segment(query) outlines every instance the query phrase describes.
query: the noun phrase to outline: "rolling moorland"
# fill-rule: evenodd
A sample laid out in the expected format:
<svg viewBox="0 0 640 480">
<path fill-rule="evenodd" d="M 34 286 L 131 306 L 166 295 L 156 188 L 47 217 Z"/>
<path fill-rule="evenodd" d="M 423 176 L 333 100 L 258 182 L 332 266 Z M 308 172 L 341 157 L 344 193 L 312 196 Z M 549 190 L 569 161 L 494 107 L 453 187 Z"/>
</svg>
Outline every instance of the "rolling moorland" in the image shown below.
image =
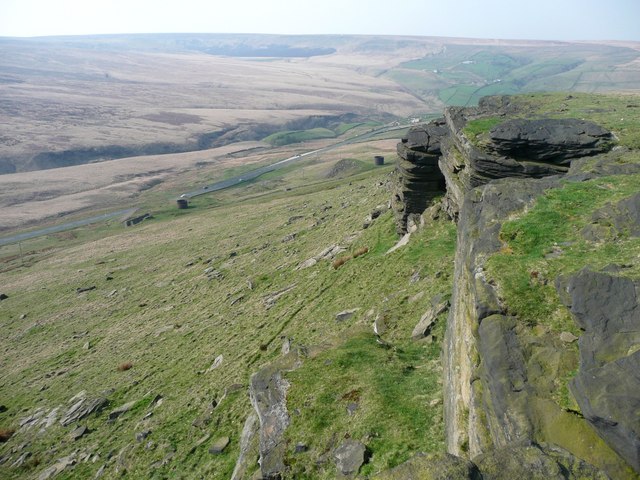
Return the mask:
<svg viewBox="0 0 640 480">
<path fill-rule="evenodd" d="M 123 35 L 115 36 L 0 39 L 0 174 L 0 206 L 5 213 L 0 221 L 0 230 L 7 231 L 81 213 L 131 205 L 140 191 L 192 171 L 202 176 L 239 163 L 264 162 L 298 152 L 295 143 L 285 151 L 273 151 L 271 146 L 317 139 L 317 145 L 324 145 L 368 131 L 376 125 L 439 114 L 445 105 L 475 105 L 481 95 L 553 90 L 594 92 L 635 91 L 640 83 L 640 47 L 635 43 L 588 44 L 578 43 L 452 39 L 421 37 L 211 35 Z M 79 166 L 60 173 L 37 174 L 38 170 L 64 166 Z"/>
<path fill-rule="evenodd" d="M 349 438 L 367 445 L 367 462 L 358 472 L 364 478 L 400 464 L 418 452 L 441 454 L 447 447 L 442 347 L 448 314 L 438 309 L 427 337 L 411 338 L 416 324 L 433 309 L 433 299 L 450 300 L 455 284 L 456 224 L 432 208 L 406 246 L 390 253 L 398 238 L 390 201 L 398 178 L 392 166 L 373 167 L 371 158 L 386 140 L 328 159 L 311 159 L 240 187 L 195 199 L 190 209 L 179 211 L 166 203 L 175 192 L 147 190 L 141 196 L 154 206 L 154 218 L 130 229 L 115 221 L 24 242 L 22 256 L 16 246 L 3 247 L 3 349 L 1 394 L 3 434 L 12 436 L 0 447 L 3 477 L 14 478 L 83 478 L 95 476 L 137 478 L 231 478 L 242 448 L 245 460 L 235 478 L 250 478 L 257 470 L 258 445 L 244 440 L 243 430 L 254 409 L 248 394 L 251 374 L 288 358 L 286 406 L 290 420 L 281 442 L 285 478 L 336 478 L 335 449 Z M 528 340 L 527 355 L 543 344 L 558 348 L 544 377 L 553 382 L 534 385 L 548 413 L 538 434 L 608 472 L 612 478 L 636 478 L 626 465 L 586 424 L 567 385 L 576 374 L 578 349 L 575 341 L 559 341 L 560 334 L 582 335 L 548 279 L 575 272 L 587 264 L 596 270 L 612 263 L 625 266 L 618 274 L 638 279 L 638 236 L 600 222 L 606 242 L 585 239 L 581 233 L 607 205 L 638 192 L 638 173 L 561 184 L 501 225 L 502 248 L 487 260 L 487 274 L 518 323 L 518 338 Z M 618 135 L 615 164 L 634 169 L 638 160 L 637 96 L 579 96 L 567 101 L 565 95 L 522 97 L 528 116 L 554 111 L 558 117 L 591 116 Z M 597 172 L 599 156 L 581 163 L 582 172 Z M 468 136 L 482 136 L 482 122 L 469 126 Z M 475 447 L 462 441 L 458 455 Z"/>
<path fill-rule="evenodd" d="M 0 176 L 2 206 L 12 217 L 1 226 L 8 232 L 50 220 L 133 205 L 154 217 L 132 228 L 116 220 L 0 247 L 1 303 L 0 476 L 8 478 L 292 478 L 404 478 L 418 471 L 427 478 L 511 478 L 529 470 L 535 478 L 637 478 L 634 456 L 618 444 L 635 445 L 640 431 L 632 416 L 615 411 L 628 433 L 602 429 L 576 381 L 584 382 L 585 352 L 592 335 L 563 284 L 576 284 L 584 267 L 615 281 L 638 283 L 640 246 L 633 205 L 639 189 L 640 109 L 637 94 L 639 63 L 634 45 L 551 44 L 403 38 L 302 37 L 298 38 L 153 36 L 0 41 L 13 55 L 2 56 L 3 158 L 21 171 Z M 407 179 L 392 165 L 400 132 L 357 142 L 309 157 L 230 189 L 195 198 L 186 211 L 174 208 L 179 193 L 297 154 L 361 135 L 380 125 L 441 112 L 443 105 L 474 105 L 483 93 L 514 93 L 553 89 L 553 85 L 573 93 L 533 94 L 484 102 L 479 110 L 446 110 L 450 140 L 443 140 L 441 167 L 448 185 L 434 194 L 424 215 L 398 212 L 398 190 Z M 468 189 L 465 172 L 475 172 L 477 151 L 493 155 L 491 131 L 512 119 L 588 119 L 614 133 L 601 152 L 556 168 L 554 177 L 480 182 Z M 624 298 L 631 324 L 622 336 L 614 332 L 598 358 L 605 366 L 624 366 L 637 359 L 637 301 Z M 386 155 L 387 166 L 373 166 L 373 155 Z M 397 250 L 398 229 L 412 232 Z M 282 415 L 270 424 L 264 404 Z M 53 43 L 64 57 L 54 60 L 47 53 Z M 543 163 L 531 162 L 526 172 L 544 171 Z M 626 93 L 595 95 L 575 91 L 601 92 L 610 89 Z M 631 379 L 614 384 L 635 388 Z"/>
</svg>

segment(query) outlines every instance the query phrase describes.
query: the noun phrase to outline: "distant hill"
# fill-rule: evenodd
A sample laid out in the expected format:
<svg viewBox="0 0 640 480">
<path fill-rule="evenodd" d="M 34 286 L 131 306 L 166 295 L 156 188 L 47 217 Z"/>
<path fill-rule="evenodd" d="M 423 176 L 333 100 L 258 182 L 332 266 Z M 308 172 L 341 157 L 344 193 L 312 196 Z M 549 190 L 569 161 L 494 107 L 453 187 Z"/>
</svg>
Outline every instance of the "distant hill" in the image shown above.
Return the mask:
<svg viewBox="0 0 640 480">
<path fill-rule="evenodd" d="M 58 167 L 139 155 L 193 151 L 248 140 L 258 140 L 291 128 L 291 123 L 350 114 L 360 122 L 400 120 L 440 111 L 446 105 L 475 105 L 481 96 L 554 90 L 594 92 L 640 90 L 640 43 L 580 43 L 458 39 L 454 38 L 320 35 L 298 36 L 244 34 L 144 34 L 0 39 L 0 174 Z"/>
</svg>

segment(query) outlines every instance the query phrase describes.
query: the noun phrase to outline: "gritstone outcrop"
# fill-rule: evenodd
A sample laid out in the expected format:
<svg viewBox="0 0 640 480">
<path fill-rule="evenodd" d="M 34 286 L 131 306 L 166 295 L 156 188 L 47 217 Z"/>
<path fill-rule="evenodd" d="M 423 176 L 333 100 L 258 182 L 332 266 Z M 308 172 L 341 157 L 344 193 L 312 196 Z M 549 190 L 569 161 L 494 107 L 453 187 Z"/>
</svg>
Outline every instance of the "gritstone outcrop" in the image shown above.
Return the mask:
<svg viewBox="0 0 640 480">
<path fill-rule="evenodd" d="M 459 224 L 453 292 L 444 345 L 444 402 L 447 450 L 451 454 L 472 459 L 485 478 L 507 478 L 505 469 L 514 468 L 504 456 L 522 455 L 541 468 L 539 478 L 634 478 L 640 470 L 640 413 L 639 350 L 640 312 L 637 283 L 610 272 L 582 271 L 568 279 L 559 278 L 558 289 L 583 333 L 579 341 L 579 356 L 554 333 L 524 328 L 502 298 L 497 284 L 486 276 L 486 261 L 503 247 L 499 234 L 503 223 L 531 207 L 539 196 L 568 182 L 580 182 L 601 176 L 640 173 L 640 165 L 617 161 L 617 152 L 610 152 L 614 139 L 612 133 L 591 121 L 571 119 L 529 118 L 507 97 L 483 98 L 478 108 L 448 108 L 443 119 L 411 130 L 398 146 L 398 191 L 395 207 L 398 231 L 405 232 L 409 217 L 420 214 L 440 194 L 444 211 Z M 581 233 L 586 239 L 596 241 L 638 231 L 637 195 L 595 213 L 592 223 Z M 573 370 L 578 372 L 569 385 L 582 413 L 562 408 L 552 398 L 557 387 L 552 380 Z M 557 467 L 559 452 L 564 452 L 561 467 Z M 443 178 L 445 189 L 434 187 Z"/>
<path fill-rule="evenodd" d="M 595 123 L 584 120 L 544 118 L 537 119 L 507 118 L 518 112 L 508 97 L 488 97 L 481 100 L 480 105 L 472 108 L 450 107 L 445 110 L 444 119 L 439 119 L 424 125 L 413 127 L 398 145 L 398 175 L 397 190 L 394 200 L 399 232 L 406 232 L 407 218 L 412 214 L 421 214 L 433 198 L 446 191 L 444 206 L 448 214 L 455 220 L 458 216 L 465 193 L 474 188 L 501 178 L 542 178 L 548 176 L 567 173 L 572 159 L 604 153 L 612 147 L 613 136 L 610 132 Z M 468 131 L 469 123 L 475 121 L 482 121 L 495 125 L 483 135 L 476 135 L 473 130 Z"/>
</svg>

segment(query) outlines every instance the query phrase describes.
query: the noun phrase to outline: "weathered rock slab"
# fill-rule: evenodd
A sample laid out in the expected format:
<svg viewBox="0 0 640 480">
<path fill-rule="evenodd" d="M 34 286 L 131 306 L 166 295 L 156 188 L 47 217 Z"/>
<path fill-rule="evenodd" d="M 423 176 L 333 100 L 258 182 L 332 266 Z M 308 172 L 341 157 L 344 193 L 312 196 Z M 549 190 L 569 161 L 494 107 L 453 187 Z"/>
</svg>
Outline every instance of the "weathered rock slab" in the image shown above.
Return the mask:
<svg viewBox="0 0 640 480">
<path fill-rule="evenodd" d="M 95 412 L 99 411 L 107 405 L 108 401 L 106 398 L 98 397 L 100 398 L 88 399 L 83 396 L 75 402 L 67 411 L 60 420 L 60 425 L 65 426 L 82 419 Z"/>
<path fill-rule="evenodd" d="M 570 309 L 576 321 L 585 332 L 579 339 L 580 361 L 579 372 L 569 385 L 584 416 L 604 440 L 640 474 L 640 379 L 640 305 L 637 293 L 640 289 L 640 285 L 630 279 L 584 269 L 570 278 L 564 292 L 560 292 L 570 303 Z M 557 282 L 561 290 L 563 282 Z"/>
<path fill-rule="evenodd" d="M 447 300 L 433 299 L 431 308 L 423 315 L 411 334 L 412 338 L 416 340 L 423 338 L 428 335 L 438 316 L 449 308 L 449 301 Z"/>
<path fill-rule="evenodd" d="M 284 461 L 286 446 L 284 439 L 284 433 L 290 422 L 290 417 L 287 410 L 286 399 L 286 393 L 290 385 L 284 377 L 283 372 L 290 371 L 300 366 L 299 351 L 293 350 L 288 354 L 278 358 L 275 362 L 260 370 L 251 377 L 249 389 L 251 402 L 258 417 L 260 425 L 259 432 L 259 441 L 260 471 L 262 478 L 268 480 L 281 478 L 286 468 Z"/>
<path fill-rule="evenodd" d="M 590 121 L 575 119 L 548 119 L 516 119 L 508 120 L 494 127 L 490 132 L 490 138 L 493 149 L 501 155 L 517 159 L 548 162 L 568 165 L 570 159 L 580 157 L 590 156 L 608 151 L 611 147 L 612 133 L 600 126 Z"/>
<path fill-rule="evenodd" d="M 347 439 L 335 450 L 334 455 L 337 470 L 341 474 L 348 477 L 356 475 L 361 467 L 365 462 L 366 446 L 360 442 L 352 439 Z"/>
<path fill-rule="evenodd" d="M 447 453 L 440 453 L 436 454 L 418 454 L 406 462 L 392 469 L 375 476 L 373 480 L 475 480 L 481 480 L 482 478 L 476 465 L 469 461 Z"/>
</svg>

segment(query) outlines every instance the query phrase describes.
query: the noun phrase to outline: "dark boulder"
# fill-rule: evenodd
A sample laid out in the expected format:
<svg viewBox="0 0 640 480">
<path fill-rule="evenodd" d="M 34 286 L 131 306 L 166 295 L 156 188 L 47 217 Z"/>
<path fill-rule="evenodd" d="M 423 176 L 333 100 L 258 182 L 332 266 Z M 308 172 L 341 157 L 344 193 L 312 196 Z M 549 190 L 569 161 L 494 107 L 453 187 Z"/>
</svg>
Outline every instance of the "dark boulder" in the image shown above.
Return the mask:
<svg viewBox="0 0 640 480">
<path fill-rule="evenodd" d="M 448 134 L 448 130 L 443 119 L 438 119 L 427 124 L 410 128 L 408 133 L 397 146 L 398 159 L 397 164 L 398 180 L 393 204 L 399 233 L 406 233 L 408 216 L 412 214 L 421 214 L 437 194 L 444 192 L 444 178 L 438 166 L 438 162 L 441 152 L 441 143 L 444 137 Z"/>
<path fill-rule="evenodd" d="M 436 155 L 440 155 L 440 140 L 448 134 L 448 129 L 443 119 L 438 119 L 427 124 L 411 128 L 407 134 L 407 136 L 402 139 L 401 144 L 403 147 L 416 152 L 422 152 Z"/>
<path fill-rule="evenodd" d="M 514 157 L 515 151 L 510 151 L 505 147 L 499 150 L 489 137 L 489 132 L 481 132 L 471 135 L 466 131 L 469 122 L 487 117 L 491 118 L 503 116 L 499 111 L 491 111 L 484 108 L 470 108 L 450 107 L 445 110 L 446 123 L 450 133 L 441 143 L 442 156 L 438 165 L 446 180 L 446 188 L 445 209 L 451 218 L 457 218 L 462 205 L 465 194 L 474 188 L 499 179 L 512 178 L 538 178 L 567 173 L 568 165 L 540 161 L 533 157 L 520 156 Z M 517 133 L 514 133 L 513 142 L 517 141 Z"/>
<path fill-rule="evenodd" d="M 592 122 L 576 119 L 512 119 L 495 126 L 490 132 L 491 148 L 501 155 L 519 160 L 523 160 L 549 162 L 564 165 L 569 165 L 570 159 L 598 154 L 608 151 L 611 147 L 612 133 Z"/>
</svg>

